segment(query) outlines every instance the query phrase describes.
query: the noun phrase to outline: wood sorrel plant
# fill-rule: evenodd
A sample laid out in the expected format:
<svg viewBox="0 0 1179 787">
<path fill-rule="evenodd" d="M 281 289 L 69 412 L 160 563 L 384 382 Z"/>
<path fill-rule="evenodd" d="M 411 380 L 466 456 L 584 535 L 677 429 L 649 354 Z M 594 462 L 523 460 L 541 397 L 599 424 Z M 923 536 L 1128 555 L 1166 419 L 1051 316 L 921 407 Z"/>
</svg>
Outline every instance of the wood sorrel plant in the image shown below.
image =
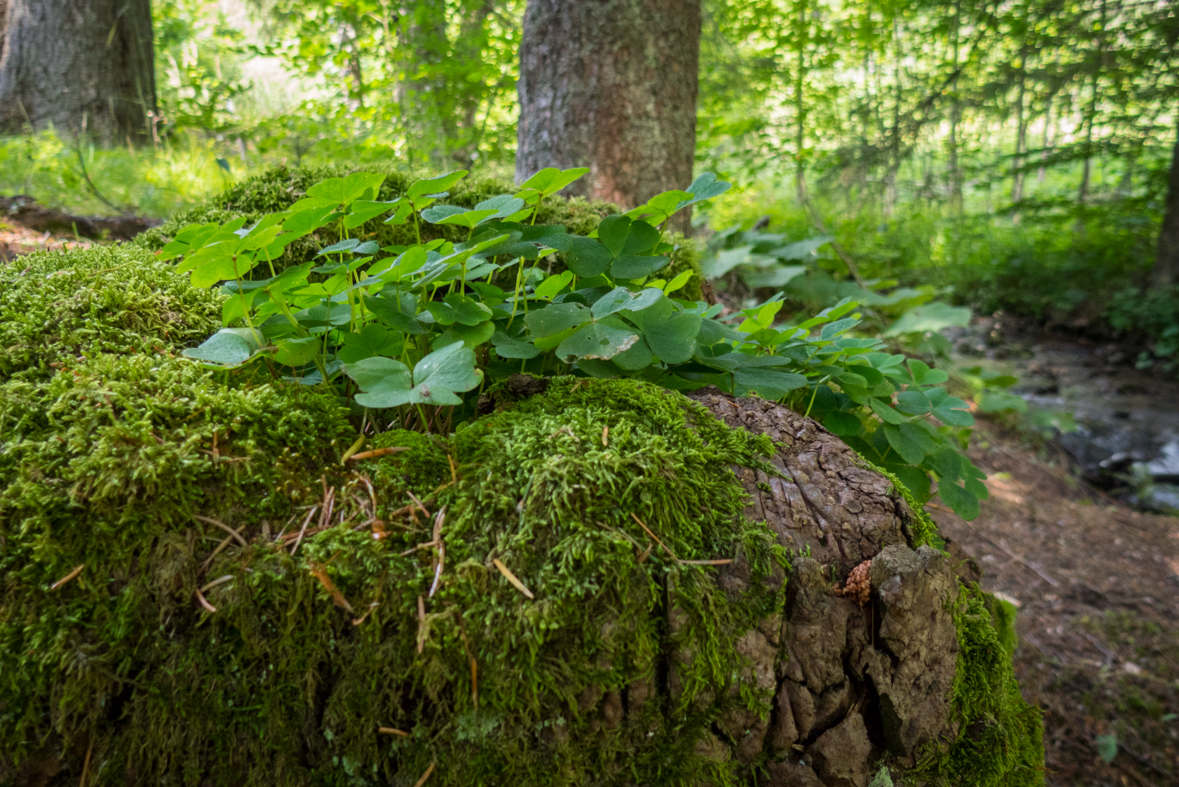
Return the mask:
<svg viewBox="0 0 1179 787">
<path fill-rule="evenodd" d="M 364 172 L 320 182 L 288 210 L 245 228 L 244 220 L 186 227 L 160 252 L 197 286 L 220 286 L 226 294 L 222 330 L 185 354 L 221 371 L 265 371 L 302 384 L 331 386 L 369 412 L 382 410 L 384 422 L 421 430 L 458 428 L 475 413 L 476 390 L 518 372 L 637 378 L 682 391 L 712 384 L 734 395 L 758 394 L 810 415 L 900 480 L 919 504 L 929 499 L 932 473 L 943 501 L 966 519 L 977 515 L 985 476 L 961 454 L 973 422 L 966 403 L 941 389 L 947 373 L 884 351 L 880 339 L 848 335 L 859 322 L 856 302 L 845 301 L 795 325 L 775 325 L 782 297 L 725 317 L 721 306 L 675 298 L 693 273 L 660 279 L 675 248 L 663 237 L 668 220 L 680 210 L 723 193 L 730 186 L 705 172 L 684 191 L 667 191 L 628 213 L 606 217 L 588 237 L 568 233 L 562 225 L 535 225 L 538 206 L 588 171 L 542 169 L 515 193 L 496 196 L 469 209 L 439 203 L 465 170 L 415 182 L 401 199 L 374 201 L 384 176 Z M 427 222 L 467 228 L 467 240 L 382 247 L 353 233 L 368 221 L 387 213 L 386 223 Z M 277 272 L 271 263 L 291 241 L 324 228 L 335 228 L 339 239 L 310 262 Z"/>
</svg>

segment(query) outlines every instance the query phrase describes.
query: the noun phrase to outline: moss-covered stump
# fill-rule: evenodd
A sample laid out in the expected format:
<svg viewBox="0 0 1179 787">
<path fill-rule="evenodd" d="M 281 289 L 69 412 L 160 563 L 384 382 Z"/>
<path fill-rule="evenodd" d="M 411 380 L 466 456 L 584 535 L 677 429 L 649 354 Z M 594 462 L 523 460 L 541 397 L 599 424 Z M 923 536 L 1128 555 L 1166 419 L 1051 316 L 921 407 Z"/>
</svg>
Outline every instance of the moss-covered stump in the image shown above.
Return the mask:
<svg viewBox="0 0 1179 787">
<path fill-rule="evenodd" d="M 159 250 L 181 228 L 194 223 L 224 223 L 243 216 L 251 223 L 268 214 L 285 210 L 304 196 L 309 187 L 330 177 L 342 177 L 355 171 L 380 172 L 386 176 L 377 199 L 390 200 L 403 196 L 414 179 L 395 167 L 352 167 L 333 166 L 288 168 L 283 165 L 249 178 L 201 204 L 140 235 L 134 243 L 153 251 Z M 572 234 L 587 235 L 595 229 L 602 218 L 620 212 L 618 207 L 608 203 L 556 197 L 542 203 L 537 215 L 537 224 L 563 224 Z M 511 182 L 493 178 L 470 177 L 459 182 L 441 202 L 469 208 L 490 197 L 518 191 Z M 671 257 L 671 263 L 660 275 L 668 279 L 689 268 L 697 274 L 683 290 L 684 297 L 696 300 L 703 299 L 703 279 L 695 243 L 675 236 L 678 247 Z M 401 225 L 384 224 L 385 215 L 371 220 L 354 231 L 361 237 L 374 239 L 383 246 L 415 244 L 417 236 L 413 222 Z M 337 241 L 338 237 L 322 231 L 293 242 L 274 266 L 279 269 L 311 259 L 320 249 Z M 437 225 L 422 221 L 419 226 L 422 241 L 442 238 L 455 242 L 467 240 L 467 230 L 456 225 Z M 422 177 L 430 177 L 440 173 L 428 173 Z"/>
<path fill-rule="evenodd" d="M 8 356 L 0 383 L 0 785 L 416 785 L 695 785 L 865 785 L 882 764 L 927 784 L 1030 785 L 1042 783 L 1038 713 L 1023 703 L 1011 674 L 1010 622 L 993 616 L 982 593 L 958 583 L 929 523 L 913 512 L 898 489 L 815 423 L 761 400 L 736 400 L 707 389 L 688 397 L 638 382 L 563 378 L 498 397 L 499 406 L 446 439 L 395 431 L 374 436 L 364 449 L 401 448 L 340 464 L 356 433 L 344 404 L 329 394 L 293 384 L 217 379 L 174 352 L 219 307 L 162 278 L 143 297 L 118 302 L 111 271 L 120 263 L 151 278 L 155 263 L 132 255 L 115 264 L 87 254 L 32 256 L 0 270 L 0 292 L 29 281 L 70 282 L 70 291 L 46 294 L 33 285 L 5 306 L 25 349 Z M 57 311 L 90 317 L 69 330 L 38 334 L 28 326 L 53 325 Z"/>
</svg>

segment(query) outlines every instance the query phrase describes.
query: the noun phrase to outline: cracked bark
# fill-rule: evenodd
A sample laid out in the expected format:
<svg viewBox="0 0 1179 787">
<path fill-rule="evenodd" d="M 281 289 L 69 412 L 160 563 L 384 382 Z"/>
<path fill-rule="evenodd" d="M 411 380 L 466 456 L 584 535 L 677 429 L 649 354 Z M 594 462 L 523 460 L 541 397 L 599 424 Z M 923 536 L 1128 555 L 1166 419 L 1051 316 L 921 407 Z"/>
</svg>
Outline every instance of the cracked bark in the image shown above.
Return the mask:
<svg viewBox="0 0 1179 787">
<path fill-rule="evenodd" d="M 7 0 L 0 59 L 0 130 L 13 133 L 53 126 L 60 131 L 72 133 L 88 132 L 107 140 L 145 140 L 151 137 L 150 120 L 156 109 L 150 0 L 89 0 L 83 3 L 66 0 Z"/>
</svg>

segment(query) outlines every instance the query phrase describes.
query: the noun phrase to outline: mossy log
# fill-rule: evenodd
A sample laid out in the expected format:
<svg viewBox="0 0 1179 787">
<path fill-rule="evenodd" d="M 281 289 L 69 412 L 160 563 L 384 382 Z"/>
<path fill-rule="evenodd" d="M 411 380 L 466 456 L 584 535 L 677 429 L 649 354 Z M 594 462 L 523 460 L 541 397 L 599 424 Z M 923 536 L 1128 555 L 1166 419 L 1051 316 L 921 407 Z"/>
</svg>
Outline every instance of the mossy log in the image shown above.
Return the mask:
<svg viewBox="0 0 1179 787">
<path fill-rule="evenodd" d="M 0 354 L 0 785 L 415 785 L 511 785 L 865 785 L 882 764 L 913 782 L 971 785 L 1042 784 L 1039 713 L 1023 703 L 1012 675 L 1010 624 L 975 587 L 959 583 L 929 521 L 909 505 L 902 490 L 814 422 L 772 403 L 704 390 L 686 396 L 639 382 L 561 378 L 488 392 L 486 413 L 445 439 L 391 429 L 368 441 L 369 459 L 341 462 L 357 428 L 343 403 L 327 392 L 269 380 L 223 380 L 177 354 L 218 318 L 218 296 L 196 292 L 139 249 L 119 248 L 32 255 L 0 269 L 0 322 L 19 340 Z"/>
</svg>

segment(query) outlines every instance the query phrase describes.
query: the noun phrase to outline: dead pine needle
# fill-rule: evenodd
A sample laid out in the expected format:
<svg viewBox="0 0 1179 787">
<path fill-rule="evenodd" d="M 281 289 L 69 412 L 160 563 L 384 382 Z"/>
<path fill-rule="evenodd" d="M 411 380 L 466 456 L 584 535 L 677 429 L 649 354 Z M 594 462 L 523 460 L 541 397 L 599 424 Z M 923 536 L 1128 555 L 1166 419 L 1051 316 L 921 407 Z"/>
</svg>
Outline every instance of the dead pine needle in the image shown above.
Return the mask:
<svg viewBox="0 0 1179 787">
<path fill-rule="evenodd" d="M 422 503 L 412 492 L 407 490 L 408 495 L 427 518 L 431 516 L 429 511 Z"/>
<path fill-rule="evenodd" d="M 654 541 L 675 561 L 680 562 L 671 549 L 664 544 L 650 529 L 649 527 L 632 512 L 631 516 Z"/>
<path fill-rule="evenodd" d="M 422 787 L 432 774 L 437 763 L 432 762 L 427 769 L 415 784 L 415 787 Z"/>
<path fill-rule="evenodd" d="M 212 564 L 214 558 L 228 546 L 230 542 L 234 540 L 234 536 L 230 535 L 220 542 L 214 550 L 201 566 L 201 573 L 205 573 Z M 247 524 L 244 524 L 234 532 L 239 535 L 245 528 Z"/>
<path fill-rule="evenodd" d="M 321 584 L 327 591 L 336 605 L 344 609 L 350 613 L 355 613 L 351 605 L 336 587 L 327 573 L 325 568 L 315 564 L 311 569 L 312 573 Z"/>
<path fill-rule="evenodd" d="M 318 506 L 314 506 L 308 513 L 304 521 L 293 546 L 290 554 L 293 556 L 298 548 L 307 529 L 308 525 L 318 509 Z"/>
<path fill-rule="evenodd" d="M 397 453 L 408 450 L 408 447 L 392 447 L 376 449 L 355 454 L 348 458 L 352 461 L 358 461 L 377 458 Z"/>
<path fill-rule="evenodd" d="M 79 787 L 85 787 L 88 775 L 89 765 L 91 760 L 93 745 L 93 737 L 91 737 L 84 760 L 81 776 L 79 783 Z"/>
<path fill-rule="evenodd" d="M 534 599 L 534 594 L 520 581 L 518 577 L 498 559 L 493 559 L 493 564 L 502 575 L 517 589 L 528 599 Z"/>
<path fill-rule="evenodd" d="M 448 453 L 447 456 L 450 467 L 452 478 L 452 483 L 457 484 L 458 480 L 457 475 L 457 470 L 454 459 L 452 455 Z"/>
<path fill-rule="evenodd" d="M 50 590 L 56 590 L 63 586 L 81 574 L 86 564 L 81 564 L 76 567 L 68 573 L 68 574 L 51 585 Z"/>
<path fill-rule="evenodd" d="M 678 562 L 683 565 L 688 565 L 715 566 L 731 564 L 735 560 L 731 559 L 713 559 L 711 560 L 679 560 Z"/>
<path fill-rule="evenodd" d="M 238 541 L 241 546 L 247 546 L 247 543 L 238 530 L 235 530 L 227 525 L 217 520 L 203 516 L 194 514 L 193 518 L 199 521 L 216 526 L 229 533 L 231 537 Z"/>
<path fill-rule="evenodd" d="M 608 447 L 608 442 L 609 428 L 608 424 L 604 426 L 602 434 L 602 443 L 603 447 Z"/>
<path fill-rule="evenodd" d="M 392 735 L 398 737 L 407 738 L 411 737 L 410 733 L 396 728 L 380 726 L 382 727 L 378 727 L 378 733 L 381 734 Z"/>
<path fill-rule="evenodd" d="M 210 604 L 198 588 L 195 592 L 196 597 L 201 606 L 207 611 L 211 613 L 216 613 L 217 609 Z"/>
<path fill-rule="evenodd" d="M 224 575 L 208 583 L 199 589 L 199 592 L 203 594 L 211 589 L 234 579 L 234 575 Z"/>
</svg>

